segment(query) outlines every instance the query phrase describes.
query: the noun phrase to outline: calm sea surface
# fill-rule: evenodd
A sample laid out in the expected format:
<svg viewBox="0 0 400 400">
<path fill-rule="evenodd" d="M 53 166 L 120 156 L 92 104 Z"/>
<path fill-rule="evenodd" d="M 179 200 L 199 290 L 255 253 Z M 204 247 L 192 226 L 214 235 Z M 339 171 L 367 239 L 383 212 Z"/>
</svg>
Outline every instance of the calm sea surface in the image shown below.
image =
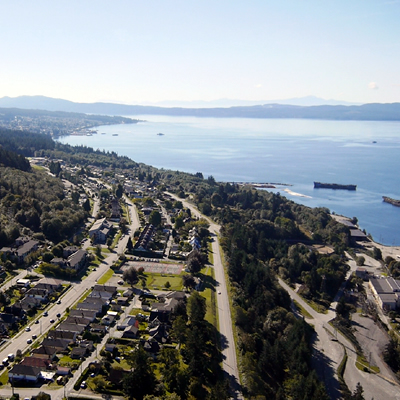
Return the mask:
<svg viewBox="0 0 400 400">
<path fill-rule="evenodd" d="M 91 136 L 70 136 L 59 138 L 60 142 L 76 145 L 86 145 L 95 149 L 113 151 L 139 162 L 165 169 L 179 170 L 192 173 L 202 172 L 205 178 L 212 174 L 217 181 L 275 183 L 288 184 L 274 189 L 294 201 L 312 207 L 323 206 L 336 213 L 358 218 L 360 227 L 370 233 L 376 241 L 389 245 L 400 245 L 400 208 L 382 202 L 382 195 L 400 199 L 400 122 L 335 121 L 284 119 L 205 118 L 157 116 L 133 116 L 146 121 L 131 125 L 102 126 L 98 128 L 98 134 Z M 357 185 L 357 191 L 313 189 L 313 181 Z"/>
</svg>

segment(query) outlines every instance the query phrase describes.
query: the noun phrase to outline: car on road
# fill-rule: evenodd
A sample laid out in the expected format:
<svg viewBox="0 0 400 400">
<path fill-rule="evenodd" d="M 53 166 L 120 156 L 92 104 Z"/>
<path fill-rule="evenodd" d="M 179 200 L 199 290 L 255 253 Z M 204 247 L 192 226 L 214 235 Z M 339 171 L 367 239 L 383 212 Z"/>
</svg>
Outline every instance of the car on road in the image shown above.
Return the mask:
<svg viewBox="0 0 400 400">
<path fill-rule="evenodd" d="M 32 329 L 30 327 L 26 327 L 25 330 L 27 332 L 28 332 Z"/>
<path fill-rule="evenodd" d="M 61 314 L 59 312 L 56 316 L 58 317 L 56 318 L 60 318 L 61 316 Z"/>
<path fill-rule="evenodd" d="M 124 281 L 123 280 L 119 280 L 118 283 L 119 285 L 123 285 L 124 283 Z"/>
<path fill-rule="evenodd" d="M 54 319 L 50 319 L 50 323 L 54 323 L 55 322 Z"/>
<path fill-rule="evenodd" d="M 218 291 L 218 294 L 221 294 L 221 291 Z"/>
<path fill-rule="evenodd" d="M 48 312 L 46 310 L 43 314 L 43 316 L 46 316 L 44 317 L 48 316 Z"/>
<path fill-rule="evenodd" d="M 27 339 L 27 344 L 31 344 L 32 343 L 32 339 Z"/>
<path fill-rule="evenodd" d="M 61 304 L 61 300 L 59 300 L 58 299 L 57 304 Z"/>
<path fill-rule="evenodd" d="M 35 324 L 39 324 L 39 320 L 37 319 L 35 322 Z"/>
<path fill-rule="evenodd" d="M 34 341 L 37 337 L 38 336 L 34 334 L 33 336 L 32 334 L 32 338 Z"/>
</svg>

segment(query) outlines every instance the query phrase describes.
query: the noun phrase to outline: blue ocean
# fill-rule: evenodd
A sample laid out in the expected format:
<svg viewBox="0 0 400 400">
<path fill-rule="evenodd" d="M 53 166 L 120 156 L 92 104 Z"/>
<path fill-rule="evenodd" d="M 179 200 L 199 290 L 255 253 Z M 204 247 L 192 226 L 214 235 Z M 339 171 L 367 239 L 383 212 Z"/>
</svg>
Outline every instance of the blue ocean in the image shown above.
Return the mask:
<svg viewBox="0 0 400 400">
<path fill-rule="evenodd" d="M 287 119 L 206 118 L 157 116 L 133 116 L 144 121 L 137 124 L 104 126 L 98 128 L 98 133 L 91 136 L 68 136 L 60 138 L 60 142 L 76 145 L 86 145 L 95 149 L 113 151 L 139 162 L 166 169 L 177 170 L 193 173 L 202 172 L 205 177 L 212 175 L 217 181 L 267 183 L 279 184 L 273 191 L 278 191 L 291 200 L 312 207 L 327 207 L 332 212 L 350 217 L 357 217 L 360 226 L 378 242 L 388 245 L 400 245 L 400 208 L 382 202 L 382 195 L 400 199 L 399 155 L 400 151 L 400 122 L 354 121 L 338 121 Z M 357 185 L 357 191 L 322 189 L 314 189 L 313 181 Z"/>
</svg>

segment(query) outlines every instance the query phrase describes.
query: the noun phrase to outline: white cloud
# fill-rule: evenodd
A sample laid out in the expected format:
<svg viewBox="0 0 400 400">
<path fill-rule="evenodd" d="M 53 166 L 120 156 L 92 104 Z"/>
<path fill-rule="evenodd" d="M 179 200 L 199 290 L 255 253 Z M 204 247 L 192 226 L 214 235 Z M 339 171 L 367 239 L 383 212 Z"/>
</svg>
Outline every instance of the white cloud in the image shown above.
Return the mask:
<svg viewBox="0 0 400 400">
<path fill-rule="evenodd" d="M 376 90 L 378 89 L 378 86 L 376 82 L 370 82 L 368 85 L 369 89 Z"/>
<path fill-rule="evenodd" d="M 257 88 L 261 88 L 262 86 L 262 84 L 257 84 L 253 87 Z"/>
</svg>

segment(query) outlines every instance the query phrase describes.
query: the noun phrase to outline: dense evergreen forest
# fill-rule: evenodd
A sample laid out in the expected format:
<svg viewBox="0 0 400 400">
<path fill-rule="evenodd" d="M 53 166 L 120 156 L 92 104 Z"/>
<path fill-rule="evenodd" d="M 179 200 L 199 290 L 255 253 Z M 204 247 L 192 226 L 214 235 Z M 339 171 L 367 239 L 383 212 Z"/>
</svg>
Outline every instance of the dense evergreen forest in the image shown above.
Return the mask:
<svg viewBox="0 0 400 400">
<path fill-rule="evenodd" d="M 290 308 L 290 298 L 277 282 L 278 275 L 291 283 L 301 283 L 303 295 L 325 306 L 329 304 L 344 278 L 347 268 L 342 258 L 343 252 L 349 245 L 349 229 L 335 222 L 325 208 L 311 209 L 288 200 L 284 196 L 232 183 L 217 183 L 212 176 L 205 179 L 201 173 L 193 174 L 162 170 L 136 163 L 128 158 L 87 148 L 56 144 L 50 139 L 39 135 L 25 136 L 19 133 L 14 136 L 0 131 L 0 140 L 5 150 L 25 155 L 45 156 L 55 160 L 62 159 L 85 170 L 89 165 L 103 166 L 106 173 L 126 173 L 152 183 L 161 190 L 168 189 L 182 198 L 190 198 L 203 213 L 213 218 L 222 225 L 220 241 L 225 254 L 231 290 L 234 322 L 236 329 L 240 368 L 244 393 L 249 398 L 318 400 L 328 398 L 325 389 L 311 366 L 311 340 L 314 330 L 302 320 L 296 319 Z M 0 193 L 1 229 L 0 246 L 7 244 L 20 234 L 21 229 L 27 229 L 54 241 L 64 240 L 84 220 L 84 211 L 65 198 L 61 180 L 40 171 L 31 171 L 1 162 L 5 165 L 0 167 Z M 331 255 L 317 253 L 312 244 L 329 244 L 335 250 Z M 196 332 L 185 331 L 187 336 L 196 343 Z M 201 370 L 203 366 L 193 360 L 193 371 Z M 188 362 L 197 355 L 188 353 Z M 204 330 L 200 320 L 196 322 Z M 215 384 L 210 376 L 211 385 Z"/>
</svg>

